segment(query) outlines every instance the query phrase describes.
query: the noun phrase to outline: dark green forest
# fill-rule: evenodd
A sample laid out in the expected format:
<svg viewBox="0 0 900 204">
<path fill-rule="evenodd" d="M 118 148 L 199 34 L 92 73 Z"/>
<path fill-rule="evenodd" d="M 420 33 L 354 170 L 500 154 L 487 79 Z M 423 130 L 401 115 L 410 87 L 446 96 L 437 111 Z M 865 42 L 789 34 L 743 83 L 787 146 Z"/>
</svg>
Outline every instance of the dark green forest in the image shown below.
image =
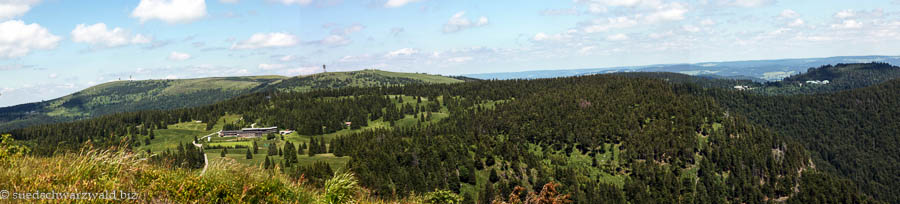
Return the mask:
<svg viewBox="0 0 900 204">
<path fill-rule="evenodd" d="M 875 86 L 830 94 L 783 96 L 761 96 L 756 94 L 713 91 L 709 94 L 716 98 L 723 106 L 737 114 L 744 115 L 757 123 L 802 142 L 811 152 L 819 169 L 854 180 L 863 191 L 877 198 L 894 203 L 900 202 L 900 189 L 893 187 L 900 183 L 900 117 L 900 80 L 893 80 Z"/>
<path fill-rule="evenodd" d="M 817 104 L 821 98 L 845 98 L 849 102 L 859 101 L 840 94 L 860 94 L 863 102 L 878 99 L 885 103 L 891 99 L 891 86 L 840 93 L 834 96 L 762 96 L 751 93 L 705 87 L 694 83 L 670 83 L 666 80 L 610 75 L 529 80 L 478 81 L 456 84 L 413 84 L 367 88 L 348 88 L 319 90 L 302 93 L 269 91 L 249 94 L 220 103 L 201 107 L 163 111 L 145 111 L 113 114 L 88 120 L 31 127 L 10 131 L 17 140 L 25 140 L 38 156 L 76 150 L 86 142 L 99 146 L 116 146 L 147 130 L 163 129 L 169 124 L 196 120 L 213 121 L 227 114 L 242 114 L 245 120 L 296 130 L 305 135 L 327 134 L 342 129 L 344 120 L 363 126 L 370 120 L 396 121 L 406 115 L 415 115 L 423 122 L 432 111 L 447 109 L 451 116 L 436 123 L 425 123 L 412 127 L 383 128 L 363 131 L 327 141 L 313 137 L 315 143 L 295 145 L 285 148 L 289 155 L 316 152 L 331 152 L 340 157 L 350 157 L 348 168 L 376 195 L 387 198 L 401 198 L 411 194 L 445 189 L 461 194 L 468 203 L 485 203 L 509 195 L 518 185 L 533 192 L 550 182 L 560 183 L 560 192 L 569 194 L 576 203 L 755 203 L 777 201 L 804 203 L 860 203 L 873 201 L 871 195 L 880 200 L 892 201 L 890 192 L 879 193 L 863 181 L 874 175 L 890 178 L 890 163 L 870 163 L 874 173 L 858 175 L 842 173 L 840 169 L 859 171 L 864 170 L 833 161 L 853 160 L 827 148 L 833 146 L 861 151 L 862 146 L 806 135 L 851 135 L 845 132 L 831 131 L 834 125 L 853 123 L 853 114 L 832 124 L 809 124 L 811 128 L 796 128 L 794 118 L 781 119 L 771 113 L 792 113 L 767 104 L 787 98 L 798 101 L 784 102 Z M 298 166 L 288 159 L 280 162 L 285 174 L 310 178 L 314 182 L 334 171 L 324 164 Z M 161 154 L 190 168 L 196 168 L 192 149 Z M 888 134 L 898 128 L 885 128 L 868 119 L 857 127 L 869 127 L 871 138 Z M 881 149 L 866 147 L 887 154 L 897 142 L 879 138 L 872 143 L 885 145 Z M 900 115 L 877 106 L 868 107 L 876 116 L 895 117 Z M 430 99 L 412 104 L 398 105 L 399 95 Z M 831 120 L 826 113 L 810 114 L 819 118 L 807 123 Z M 812 108 L 790 103 L 801 111 Z M 768 109 L 757 111 L 748 107 Z M 828 111 L 847 110 L 835 108 Z"/>
</svg>

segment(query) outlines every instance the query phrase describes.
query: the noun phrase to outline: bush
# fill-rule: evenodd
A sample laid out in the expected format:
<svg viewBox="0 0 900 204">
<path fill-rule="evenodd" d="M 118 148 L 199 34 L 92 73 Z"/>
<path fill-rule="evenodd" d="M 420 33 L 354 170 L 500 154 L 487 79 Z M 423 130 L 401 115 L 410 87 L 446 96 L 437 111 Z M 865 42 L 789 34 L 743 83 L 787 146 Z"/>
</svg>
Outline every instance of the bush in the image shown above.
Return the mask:
<svg viewBox="0 0 900 204">
<path fill-rule="evenodd" d="M 457 204 L 462 203 L 463 198 L 459 195 L 452 192 L 448 190 L 439 190 L 425 194 L 424 203 L 429 204 Z"/>
<path fill-rule="evenodd" d="M 321 203 L 330 204 L 337 204 L 354 203 L 353 197 L 356 193 L 358 189 L 357 179 L 354 177 L 352 173 L 338 173 L 340 174 L 335 174 L 333 178 L 325 182 L 325 196 Z"/>
</svg>

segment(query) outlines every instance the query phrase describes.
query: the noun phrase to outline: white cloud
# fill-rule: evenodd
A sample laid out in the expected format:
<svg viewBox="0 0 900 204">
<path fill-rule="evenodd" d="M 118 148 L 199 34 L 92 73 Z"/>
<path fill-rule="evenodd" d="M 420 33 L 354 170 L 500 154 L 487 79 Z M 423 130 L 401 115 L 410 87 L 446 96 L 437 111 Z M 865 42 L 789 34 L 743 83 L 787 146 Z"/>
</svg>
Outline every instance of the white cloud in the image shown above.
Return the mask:
<svg viewBox="0 0 900 204">
<path fill-rule="evenodd" d="M 702 21 L 701 20 L 700 25 L 707 26 L 715 25 L 716 23 L 716 22 L 710 19 L 706 19 Z"/>
<path fill-rule="evenodd" d="M 598 7 L 604 7 L 608 6 L 613 7 L 657 7 L 663 3 L 659 0 L 576 0 L 576 2 L 581 2 L 588 3 L 592 5 L 596 5 Z"/>
<path fill-rule="evenodd" d="M 799 17 L 799 14 L 796 12 L 790 9 L 785 9 L 787 10 L 783 10 L 779 17 L 784 18 L 795 18 Z"/>
<path fill-rule="evenodd" d="M 143 23 L 149 20 L 156 19 L 172 24 L 177 23 L 184 23 L 200 19 L 207 15 L 205 0 L 141 0 L 138 6 L 132 11 L 131 16 L 140 19 L 140 22 Z"/>
<path fill-rule="evenodd" d="M 684 16 L 688 11 L 687 7 L 677 2 L 672 3 L 658 7 L 656 11 L 650 14 L 646 17 L 646 21 L 650 23 L 654 23 L 668 21 L 673 21 L 682 20 L 685 18 Z"/>
<path fill-rule="evenodd" d="M 601 19 L 597 19 L 592 22 L 593 24 L 583 29 L 585 32 L 590 33 L 600 32 L 604 32 L 611 29 L 617 29 L 626 28 L 638 25 L 638 21 L 633 18 L 623 16 L 621 17 L 607 18 L 605 22 Z"/>
<path fill-rule="evenodd" d="M 52 73 L 48 75 L 48 78 L 53 79 L 57 78 L 58 76 L 58 74 L 54 73 Z"/>
<path fill-rule="evenodd" d="M 320 67 L 314 66 L 302 66 L 304 67 L 299 67 L 286 70 L 283 73 L 288 76 L 307 75 L 317 73 L 320 69 Z"/>
<path fill-rule="evenodd" d="M 681 3 L 677 2 L 665 3 L 659 0 L 577 0 L 575 2 L 588 3 L 591 12 L 596 13 L 600 7 L 610 11 L 600 10 L 604 13 L 608 12 L 616 14 L 623 13 L 631 15 L 624 15 L 609 17 L 598 18 L 584 23 L 579 23 L 579 27 L 584 31 L 588 33 L 605 32 L 611 29 L 621 29 L 641 25 L 649 25 L 659 23 L 684 20 L 686 15 L 689 11 L 688 7 Z"/>
<path fill-rule="evenodd" d="M 173 51 L 168 57 L 169 60 L 180 61 L 182 61 L 187 60 L 191 58 L 191 55 L 186 53 L 182 53 Z"/>
<path fill-rule="evenodd" d="M 288 47 L 296 45 L 299 41 L 297 37 L 293 35 L 286 33 L 278 32 L 273 33 L 258 33 L 254 34 L 248 39 L 244 41 L 239 42 L 232 45 L 231 49 L 250 49 L 267 48 L 284 47 Z"/>
<path fill-rule="evenodd" d="M 350 43 L 350 40 L 340 35 L 330 35 L 319 41 L 320 44 L 330 46 L 337 46 L 346 45 Z"/>
<path fill-rule="evenodd" d="M 805 24 L 805 21 L 801 19 L 800 20 L 799 18 L 794 20 L 789 23 L 788 22 L 788 26 L 794 27 L 799 26 L 801 26 Z"/>
<path fill-rule="evenodd" d="M 725 1 L 726 6 L 727 5 L 741 7 L 759 7 L 771 5 L 776 2 L 774 1 L 776 0 L 733 0 L 729 1 Z"/>
<path fill-rule="evenodd" d="M 658 39 L 672 36 L 675 34 L 674 32 L 670 30 L 671 31 L 662 32 L 658 33 L 654 33 L 648 34 L 648 38 L 649 37 L 653 39 Z"/>
<path fill-rule="evenodd" d="M 838 12 L 834 14 L 834 17 L 838 18 L 842 18 L 842 19 L 846 18 L 850 18 L 855 16 L 856 14 L 853 10 L 847 9 L 848 10 L 843 10 Z"/>
<path fill-rule="evenodd" d="M 551 16 L 566 15 L 577 15 L 578 13 L 578 11 L 575 6 L 571 8 L 559 9 L 546 9 L 542 11 L 541 10 L 541 15 Z"/>
<path fill-rule="evenodd" d="M 860 22 L 855 20 L 845 20 L 841 23 L 837 24 L 832 24 L 831 27 L 837 29 L 852 29 L 861 28 L 863 25 L 864 24 Z"/>
<path fill-rule="evenodd" d="M 610 41 L 622 41 L 627 40 L 630 38 L 626 35 L 621 33 L 618 34 L 610 35 L 605 38 Z"/>
<path fill-rule="evenodd" d="M 596 46 L 585 46 L 587 47 L 583 47 L 579 49 L 579 54 L 580 54 L 584 55 L 589 53 L 597 48 Z"/>
<path fill-rule="evenodd" d="M 276 0 L 279 2 L 285 5 L 297 4 L 300 5 L 306 5 L 310 4 L 313 0 Z"/>
<path fill-rule="evenodd" d="M 478 27 L 486 25 L 490 22 L 487 17 L 482 16 L 474 23 L 470 20 L 465 17 L 465 11 L 460 11 L 455 14 L 450 18 L 448 22 L 444 24 L 443 31 L 445 33 L 451 33 L 460 31 L 469 28 L 474 27 Z"/>
<path fill-rule="evenodd" d="M 163 79 L 170 79 L 168 80 L 174 79 L 178 79 L 179 77 L 175 75 L 168 75 Z"/>
<path fill-rule="evenodd" d="M 30 50 L 39 49 L 47 50 L 56 48 L 61 38 L 52 34 L 45 28 L 36 23 L 28 24 L 26 25 L 23 21 L 17 20 L 11 20 L 0 23 L 0 58 L 11 58 L 24 56 L 32 51 Z"/>
<path fill-rule="evenodd" d="M 286 65 L 282 64 L 260 64 L 259 63 L 258 68 L 264 70 L 268 70 L 281 69 L 287 67 Z"/>
<path fill-rule="evenodd" d="M 390 58 L 402 56 L 410 56 L 418 53 L 419 51 L 415 49 L 411 48 L 404 48 L 393 51 L 392 51 L 387 54 L 386 53 L 386 57 Z"/>
<path fill-rule="evenodd" d="M 28 12 L 31 8 L 35 4 L 39 3 L 39 0 L 0 0 L 0 20 L 13 18 L 21 16 Z"/>
<path fill-rule="evenodd" d="M 599 14 L 605 13 L 609 10 L 604 5 L 595 3 L 589 4 L 588 9 L 588 10 L 590 13 Z"/>
<path fill-rule="evenodd" d="M 219 0 L 220 2 L 225 3 L 232 4 L 237 3 L 241 0 Z"/>
<path fill-rule="evenodd" d="M 352 25 L 342 29 L 338 28 L 333 29 L 331 32 L 334 35 L 348 35 L 357 32 L 361 31 L 366 28 L 365 27 L 365 26 L 359 24 L 356 24 Z"/>
<path fill-rule="evenodd" d="M 701 29 L 699 27 L 691 25 L 686 25 L 682 26 L 683 30 L 694 33 L 701 31 Z"/>
<path fill-rule="evenodd" d="M 564 33 L 554 34 L 552 34 L 552 35 L 541 32 L 536 34 L 535 35 L 532 39 L 532 40 L 537 41 L 550 41 L 561 42 L 568 41 L 573 38 L 573 34 L 577 34 L 577 30 L 571 29 Z"/>
<path fill-rule="evenodd" d="M 296 58 L 295 57 L 294 55 L 286 55 L 284 56 L 279 58 L 279 61 L 285 62 L 292 61 Z"/>
<path fill-rule="evenodd" d="M 407 4 L 420 1 L 422 0 L 388 0 L 384 5 L 384 7 L 390 8 L 394 8 L 401 7 Z"/>
<path fill-rule="evenodd" d="M 473 57 L 465 56 L 461 57 L 455 57 L 447 59 L 448 62 L 461 63 L 473 60 Z"/>
<path fill-rule="evenodd" d="M 129 32 L 119 27 L 116 27 L 111 30 L 107 29 L 107 25 L 103 23 L 99 23 L 88 26 L 81 24 L 77 25 L 75 29 L 71 32 L 73 42 L 86 43 L 96 45 L 101 45 L 107 47 L 116 47 L 131 44 L 143 44 L 151 42 L 151 39 L 143 35 L 139 34 L 131 36 Z"/>
</svg>

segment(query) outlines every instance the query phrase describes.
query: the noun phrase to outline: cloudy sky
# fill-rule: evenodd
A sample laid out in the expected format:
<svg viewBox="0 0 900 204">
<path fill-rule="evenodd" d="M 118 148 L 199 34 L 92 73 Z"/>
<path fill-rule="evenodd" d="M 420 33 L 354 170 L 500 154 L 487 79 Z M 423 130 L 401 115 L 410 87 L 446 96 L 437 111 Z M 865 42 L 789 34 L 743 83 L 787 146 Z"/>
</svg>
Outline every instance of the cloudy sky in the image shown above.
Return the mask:
<svg viewBox="0 0 900 204">
<path fill-rule="evenodd" d="M 898 55 L 900 51 L 900 0 L 827 1 L 823 0 L 431 0 L 123 0 L 108 1 L 67 0 L 0 0 L 0 106 L 52 99 L 94 85 L 120 79 L 152 79 L 271 74 L 294 76 L 319 72 L 321 64 L 328 64 L 330 72 L 374 68 L 392 71 L 456 74 L 555 69 L 588 68 L 671 63 L 860 55 Z"/>
</svg>

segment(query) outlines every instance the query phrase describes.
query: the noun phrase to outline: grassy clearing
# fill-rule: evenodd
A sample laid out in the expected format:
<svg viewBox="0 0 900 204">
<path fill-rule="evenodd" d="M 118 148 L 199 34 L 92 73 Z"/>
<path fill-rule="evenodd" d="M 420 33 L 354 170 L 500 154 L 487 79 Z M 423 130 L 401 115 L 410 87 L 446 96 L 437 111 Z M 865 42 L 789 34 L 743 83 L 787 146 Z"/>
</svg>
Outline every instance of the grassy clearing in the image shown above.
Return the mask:
<svg viewBox="0 0 900 204">
<path fill-rule="evenodd" d="M 260 166 L 268 153 L 268 145 L 276 145 L 282 149 L 286 140 L 298 145 L 302 143 L 309 144 L 311 138 L 323 139 L 327 142 L 338 137 L 373 129 L 384 128 L 392 128 L 388 122 L 379 119 L 369 122 L 368 126 L 357 129 L 343 129 L 333 133 L 318 135 L 301 135 L 294 133 L 284 136 L 278 135 L 274 140 L 267 140 L 263 138 L 250 139 L 246 138 L 222 137 L 213 136 L 208 140 L 201 140 L 200 143 L 208 146 L 230 147 L 226 157 L 237 163 L 252 166 Z M 233 123 L 241 120 L 241 115 L 235 114 L 227 114 L 218 120 L 211 130 L 206 130 L 206 121 L 189 121 L 168 126 L 169 130 L 155 130 L 156 135 L 151 144 L 138 147 L 139 151 L 149 149 L 154 152 L 164 151 L 168 149 L 174 150 L 179 143 L 191 143 L 194 137 L 200 138 L 222 129 L 225 123 Z M 334 169 L 343 169 L 349 161 L 349 157 L 335 157 L 331 154 L 320 154 L 313 157 L 303 154 L 298 157 L 299 165 L 306 165 L 321 161 L 328 163 Z M 405 115 L 403 119 L 396 121 L 394 127 L 412 127 L 420 124 L 419 119 L 412 115 Z M 421 124 L 429 124 L 436 123 L 445 118 L 449 117 L 445 106 L 440 112 L 432 112 L 431 120 Z M 259 148 L 252 159 L 246 159 L 246 148 L 235 149 L 236 146 L 250 147 L 255 140 Z M 390 95 L 392 99 L 397 96 L 403 97 L 403 103 L 393 100 L 398 105 L 408 104 L 416 105 L 417 101 L 414 96 L 396 95 Z M 220 153 L 222 149 L 207 149 L 206 152 L 210 159 L 221 159 Z M 270 159 L 280 162 L 282 158 L 278 156 L 270 156 Z M 423 104 L 435 99 L 422 98 Z"/>
<path fill-rule="evenodd" d="M 194 130 L 176 129 L 161 129 L 159 130 L 155 130 L 155 139 L 151 140 L 150 145 L 144 145 L 139 147 L 138 149 L 143 150 L 149 149 L 154 152 L 159 152 L 164 151 L 167 149 L 175 150 L 179 143 L 186 143 L 191 144 L 195 136 L 198 138 L 210 133 L 207 131 Z"/>
</svg>

